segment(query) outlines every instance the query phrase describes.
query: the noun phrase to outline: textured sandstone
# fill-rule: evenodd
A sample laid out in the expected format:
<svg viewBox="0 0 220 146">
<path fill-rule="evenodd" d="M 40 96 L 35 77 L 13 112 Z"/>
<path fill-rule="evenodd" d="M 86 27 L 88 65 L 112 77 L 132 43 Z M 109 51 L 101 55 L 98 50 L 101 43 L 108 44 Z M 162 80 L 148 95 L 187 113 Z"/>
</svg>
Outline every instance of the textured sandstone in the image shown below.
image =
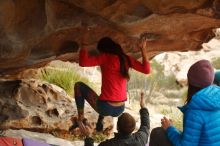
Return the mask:
<svg viewBox="0 0 220 146">
<path fill-rule="evenodd" d="M 110 0 L 106 1 L 100 0 L 24 0 L 5 0 L 0 2 L 0 74 L 9 74 L 32 67 L 39 67 L 44 65 L 53 60 L 58 59 L 78 62 L 78 56 L 77 51 L 79 47 L 79 43 L 86 24 L 91 27 L 90 34 L 90 38 L 88 43 L 91 50 L 95 49 L 97 41 L 104 36 L 110 36 L 121 44 L 126 52 L 131 54 L 138 58 L 140 55 L 139 50 L 135 49 L 140 34 L 144 32 L 148 32 L 156 34 L 160 37 L 155 41 L 149 44 L 149 56 L 151 57 L 161 52 L 174 50 L 178 51 L 197 50 L 201 44 L 213 37 L 212 29 L 220 26 L 220 0 L 198 0 L 194 1 L 190 0 L 129 0 Z"/>
<path fill-rule="evenodd" d="M 25 129 L 33 131 L 46 132 L 52 133 L 55 131 L 58 133 L 62 133 L 63 137 L 67 138 L 64 136 L 70 134 L 69 129 L 72 124 L 70 119 L 76 117 L 77 115 L 75 104 L 74 100 L 67 95 L 61 88 L 55 86 L 48 83 L 44 83 L 34 80 L 15 80 L 13 81 L 0 81 L 0 129 Z M 90 108 L 86 108 L 85 114 L 89 121 L 94 127 L 97 118 L 97 114 Z M 105 127 L 107 133 L 112 130 L 112 122 L 110 117 L 106 119 L 104 129 Z M 76 131 L 71 131 L 75 134 L 79 133 L 78 129 L 74 130 Z"/>
</svg>

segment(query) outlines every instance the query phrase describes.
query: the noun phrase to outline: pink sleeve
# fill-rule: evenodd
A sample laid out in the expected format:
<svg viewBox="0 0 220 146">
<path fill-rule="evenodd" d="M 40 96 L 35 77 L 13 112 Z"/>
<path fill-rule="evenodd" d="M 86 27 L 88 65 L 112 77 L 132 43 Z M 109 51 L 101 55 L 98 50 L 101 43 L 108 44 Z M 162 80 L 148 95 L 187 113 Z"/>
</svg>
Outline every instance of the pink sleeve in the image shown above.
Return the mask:
<svg viewBox="0 0 220 146">
<path fill-rule="evenodd" d="M 143 60 L 142 63 L 138 61 L 132 57 L 129 56 L 130 61 L 131 63 L 131 67 L 136 70 L 143 73 L 148 74 L 150 73 L 150 65 L 149 61 L 147 61 Z"/>
<path fill-rule="evenodd" d="M 89 56 L 88 52 L 87 51 L 87 50 L 82 48 L 81 50 L 80 48 L 79 61 L 79 65 L 83 67 L 87 67 L 101 65 L 104 61 L 104 56 L 102 55 L 93 56 Z"/>
</svg>

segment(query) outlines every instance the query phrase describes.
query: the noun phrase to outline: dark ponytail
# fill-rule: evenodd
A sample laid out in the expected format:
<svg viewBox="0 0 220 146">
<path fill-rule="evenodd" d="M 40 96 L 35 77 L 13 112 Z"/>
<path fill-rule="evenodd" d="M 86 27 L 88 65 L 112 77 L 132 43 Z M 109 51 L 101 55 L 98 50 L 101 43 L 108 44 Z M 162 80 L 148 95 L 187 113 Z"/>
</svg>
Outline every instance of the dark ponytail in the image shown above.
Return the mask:
<svg viewBox="0 0 220 146">
<path fill-rule="evenodd" d="M 120 72 L 122 76 L 128 79 L 130 78 L 128 71 L 128 66 L 131 66 L 131 63 L 129 58 L 123 51 L 120 45 L 114 42 L 111 38 L 107 37 L 105 37 L 101 39 L 98 43 L 97 49 L 101 52 L 103 53 L 107 53 L 117 55 L 119 57 L 120 65 Z"/>
<path fill-rule="evenodd" d="M 128 71 L 128 66 L 131 66 L 130 60 L 128 56 L 124 53 L 120 45 L 118 44 L 117 43 L 115 49 L 118 51 L 117 54 L 119 58 L 120 64 L 120 72 L 122 76 L 128 79 L 130 79 L 130 77 Z"/>
<path fill-rule="evenodd" d="M 191 86 L 189 83 L 188 88 L 187 98 L 185 102 L 186 104 L 190 102 L 192 98 L 193 95 L 197 92 L 203 88 L 197 87 L 196 87 L 192 85 Z"/>
</svg>

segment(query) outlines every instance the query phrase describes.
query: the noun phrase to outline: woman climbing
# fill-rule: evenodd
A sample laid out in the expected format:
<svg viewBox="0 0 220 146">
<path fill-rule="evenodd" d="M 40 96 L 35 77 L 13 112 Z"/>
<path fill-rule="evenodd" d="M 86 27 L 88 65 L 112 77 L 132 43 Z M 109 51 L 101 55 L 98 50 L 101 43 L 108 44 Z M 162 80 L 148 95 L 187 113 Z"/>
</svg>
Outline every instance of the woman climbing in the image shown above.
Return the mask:
<svg viewBox="0 0 220 146">
<path fill-rule="evenodd" d="M 103 37 L 98 41 L 97 49 L 100 54 L 95 56 L 90 56 L 85 46 L 84 47 L 85 42 L 83 42 L 80 50 L 79 59 L 79 65 L 83 67 L 100 66 L 101 70 L 102 79 L 101 94 L 97 95 L 91 88 L 82 82 L 77 82 L 74 87 L 75 96 L 75 100 L 78 112 L 78 122 L 83 122 L 84 116 L 84 104 L 85 100 L 90 104 L 97 113 L 99 113 L 99 117 L 96 126 L 97 131 L 103 131 L 103 122 L 104 116 L 109 116 L 116 117 L 120 115 L 124 111 L 125 105 L 125 101 L 127 100 L 126 93 L 126 84 L 129 79 L 129 75 L 128 71 L 130 67 L 138 71 L 146 74 L 150 74 L 150 64 L 147 57 L 146 46 L 146 40 L 141 40 L 142 63 L 138 61 L 130 56 L 126 55 L 120 45 L 108 37 Z"/>
</svg>

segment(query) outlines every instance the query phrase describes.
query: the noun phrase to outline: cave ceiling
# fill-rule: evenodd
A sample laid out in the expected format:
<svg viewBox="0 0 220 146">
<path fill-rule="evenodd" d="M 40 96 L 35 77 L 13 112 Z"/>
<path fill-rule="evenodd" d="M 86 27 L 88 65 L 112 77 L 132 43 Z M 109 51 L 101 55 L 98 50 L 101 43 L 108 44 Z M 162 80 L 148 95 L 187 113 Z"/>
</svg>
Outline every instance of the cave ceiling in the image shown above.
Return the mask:
<svg viewBox="0 0 220 146">
<path fill-rule="evenodd" d="M 162 52 L 169 51 L 178 51 L 197 50 L 201 48 L 201 44 L 208 41 L 214 37 L 213 29 L 220 27 L 220 0 L 2 0 L 0 3 L 0 74 L 9 74 L 29 68 L 43 66 L 49 62 L 57 59 L 74 62 L 78 62 L 78 50 L 80 46 L 80 41 L 85 31 L 86 26 L 90 28 L 89 32 L 88 47 L 91 52 L 95 53 L 96 44 L 99 39 L 105 36 L 109 36 L 121 44 L 125 52 L 137 58 L 140 58 L 140 51 L 137 47 L 139 36 L 144 33 L 149 37 L 156 36 L 155 40 L 148 43 L 148 55 L 152 57 Z"/>
</svg>

